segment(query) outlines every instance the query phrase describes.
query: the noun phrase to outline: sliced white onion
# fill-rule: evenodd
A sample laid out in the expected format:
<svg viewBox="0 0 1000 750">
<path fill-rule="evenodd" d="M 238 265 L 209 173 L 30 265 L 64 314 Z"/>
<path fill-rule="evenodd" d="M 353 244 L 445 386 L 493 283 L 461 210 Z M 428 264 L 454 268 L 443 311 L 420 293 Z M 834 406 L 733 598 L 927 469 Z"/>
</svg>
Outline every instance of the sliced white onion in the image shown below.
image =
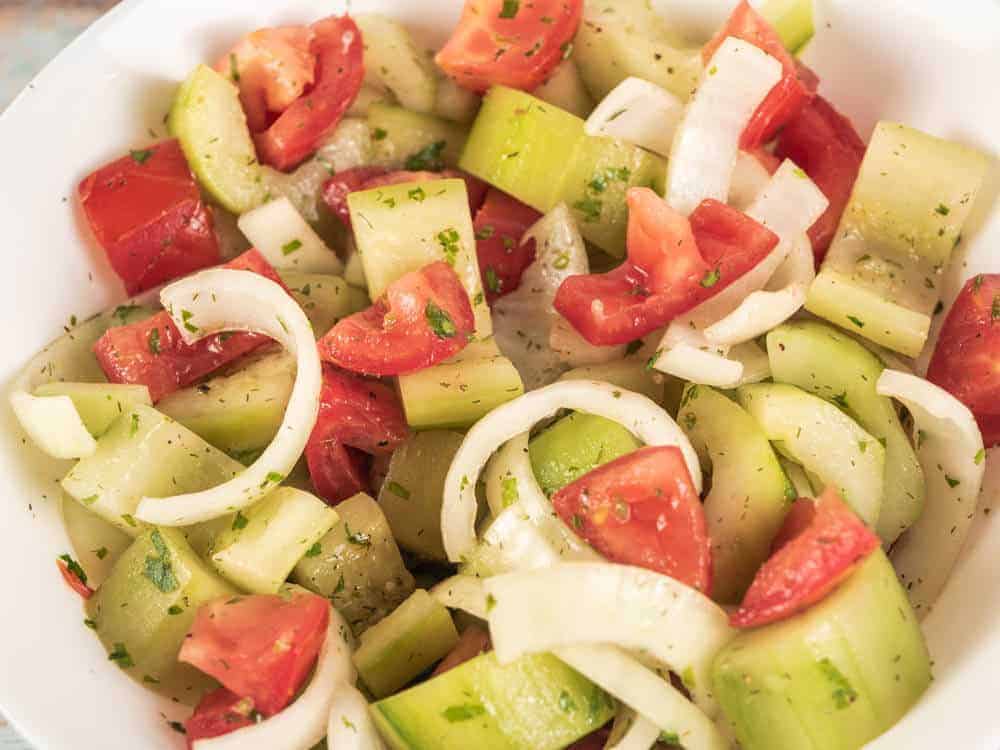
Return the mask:
<svg viewBox="0 0 1000 750">
<path fill-rule="evenodd" d="M 571 368 L 605 364 L 623 359 L 627 349 L 626 345 L 618 346 L 600 346 L 591 344 L 563 317 L 559 316 L 553 322 L 549 338 L 549 346 L 563 364 Z"/>
<path fill-rule="evenodd" d="M 668 169 L 666 200 L 676 210 L 688 216 L 704 199 L 727 200 L 738 154 L 740 137 L 753 113 L 782 76 L 782 66 L 777 60 L 751 44 L 729 36 L 722 44 L 706 65 L 698 88 L 690 99 L 673 141 Z"/>
<path fill-rule="evenodd" d="M 621 707 L 616 714 L 610 735 L 606 744 L 604 750 L 648 750 L 654 746 L 659 738 L 661 731 L 657 725 L 645 718 L 639 715 L 633 710 L 627 707 Z"/>
<path fill-rule="evenodd" d="M 711 704 L 711 665 L 717 651 L 734 636 L 725 611 L 698 591 L 671 578 L 644 568 L 604 562 L 561 562 L 539 570 L 510 573 L 485 579 L 484 587 L 493 605 L 487 617 L 495 651 L 502 664 L 511 662 L 525 655 L 550 651 L 556 647 L 598 643 L 612 644 L 648 655 L 677 673 L 693 675 L 692 697 L 702 706 Z"/>
<path fill-rule="evenodd" d="M 253 246 L 257 248 L 275 269 L 341 275 L 345 267 L 335 252 L 329 248 L 306 221 L 287 197 L 281 197 L 270 201 L 242 215 L 237 225 Z"/>
<path fill-rule="evenodd" d="M 505 509 L 522 499 L 522 493 L 526 496 L 537 492 L 547 502 L 538 484 L 530 464 L 529 445 L 529 435 L 527 432 L 516 436 L 501 447 L 489 462 L 484 472 L 485 488 L 487 503 L 494 518 L 498 517 Z M 520 456 L 526 460 L 519 461 Z"/>
<path fill-rule="evenodd" d="M 322 373 L 312 329 L 305 314 L 295 301 L 275 282 L 254 273 L 225 269 L 211 269 L 171 284 L 161 292 L 161 299 L 185 340 L 191 343 L 211 334 L 227 331 L 250 331 L 266 335 L 279 342 L 296 358 L 297 368 L 296 378 L 284 416 L 276 436 L 256 461 L 243 472 L 227 482 L 207 490 L 162 498 L 142 497 L 135 514 L 140 520 L 156 525 L 183 526 L 210 520 L 249 506 L 267 494 L 282 482 L 300 458 L 317 417 Z"/>
<path fill-rule="evenodd" d="M 487 602 L 486 593 L 481 579 L 474 576 L 464 575 L 455 575 L 435 585 L 430 591 L 431 596 L 447 608 L 460 610 L 480 619 L 485 620 L 487 616 Z"/>
<path fill-rule="evenodd" d="M 332 699 L 327 728 L 327 747 L 336 750 L 385 750 L 385 746 L 372 721 L 367 700 L 353 685 L 344 683 L 335 691 Z"/>
<path fill-rule="evenodd" d="M 745 151 L 740 151 L 737 157 L 729 189 L 728 200 L 729 205 L 741 211 L 745 211 L 751 205 L 771 179 L 771 174 L 761 161 L 754 155 Z"/>
<path fill-rule="evenodd" d="M 877 393 L 899 400 L 911 413 L 916 431 L 916 449 L 924 472 L 927 489 L 925 507 L 920 517 L 895 543 L 890 557 L 917 613 L 921 617 L 928 613 L 944 586 L 961 550 L 974 517 L 985 469 L 985 453 L 981 433 L 970 410 L 946 391 L 920 377 L 888 369 L 883 371 L 877 383 Z"/>
<path fill-rule="evenodd" d="M 306 688 L 295 701 L 280 712 L 263 721 L 214 738 L 196 740 L 193 745 L 194 750 L 302 750 L 309 750 L 324 738 L 330 716 L 331 704 L 338 690 L 345 685 L 353 685 L 357 676 L 351 657 L 351 649 L 344 635 L 350 632 L 342 616 L 331 606 L 329 625 L 313 676 Z"/>
<path fill-rule="evenodd" d="M 731 347 L 712 345 L 702 333 L 689 326 L 676 321 L 669 326 L 653 362 L 654 369 L 691 382 L 726 389 L 760 381 L 770 377 L 770 364 L 765 352 L 752 341 Z"/>
<path fill-rule="evenodd" d="M 664 156 L 669 156 L 674 135 L 684 111 L 684 103 L 673 94 L 650 82 L 636 77 L 628 77 L 612 90 L 600 103 L 586 121 L 584 130 L 587 135 L 616 138 Z"/>
<path fill-rule="evenodd" d="M 39 397 L 21 390 L 10 393 L 9 402 L 21 426 L 34 443 L 47 454 L 57 459 L 77 459 L 93 454 L 97 446 L 96 441 L 86 428 L 70 397 L 65 395 Z"/>
<path fill-rule="evenodd" d="M 684 433 L 664 410 L 648 398 L 598 381 L 570 380 L 556 383 L 524 395 L 499 407 L 480 420 L 469 430 L 452 463 L 445 481 L 442 511 L 442 535 L 445 549 L 451 561 L 457 562 L 474 549 L 476 542 L 475 524 L 477 509 L 475 483 L 491 455 L 506 442 L 527 431 L 536 423 L 554 415 L 562 408 L 590 413 L 619 423 L 648 445 L 675 445 L 681 449 L 697 491 L 701 492 L 701 472 L 696 453 Z"/>
</svg>

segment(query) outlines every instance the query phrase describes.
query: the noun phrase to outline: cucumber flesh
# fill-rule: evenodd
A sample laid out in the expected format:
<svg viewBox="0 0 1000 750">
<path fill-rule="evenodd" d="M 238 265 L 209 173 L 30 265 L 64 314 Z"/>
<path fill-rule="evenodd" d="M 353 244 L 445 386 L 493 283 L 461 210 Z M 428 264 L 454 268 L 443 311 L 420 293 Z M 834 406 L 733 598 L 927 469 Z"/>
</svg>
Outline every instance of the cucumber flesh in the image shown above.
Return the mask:
<svg viewBox="0 0 1000 750">
<path fill-rule="evenodd" d="M 148 390 L 145 386 L 117 384 L 52 382 L 38 387 L 33 395 L 41 397 L 54 396 L 66 396 L 71 399 L 76 410 L 88 431 L 93 437 L 99 437 L 107 431 L 111 424 L 134 405 L 152 405 Z"/>
<path fill-rule="evenodd" d="M 660 373 L 647 367 L 645 359 L 627 358 L 605 364 L 587 365 L 572 369 L 561 376 L 559 380 L 593 380 L 602 381 L 643 395 L 662 406 L 666 405 L 665 392 L 666 388 L 665 384 L 676 379 L 671 376 Z"/>
<path fill-rule="evenodd" d="M 744 750 L 795 748 L 799 750 L 855 750 L 887 730 L 906 713 L 928 686 L 931 678 L 929 657 L 920 628 L 892 567 L 882 551 L 877 549 L 828 597 L 805 612 L 790 619 L 740 634 L 717 655 L 713 671 L 714 690 Z"/>
<path fill-rule="evenodd" d="M 615 710 L 613 700 L 599 688 L 553 656 L 546 654 L 524 657 L 508 665 L 499 665 L 493 653 L 482 655 L 412 688 L 375 703 L 372 707 L 372 714 L 381 735 L 393 750 L 466 750 L 471 747 L 486 750 L 558 750 L 595 731 L 612 718 Z"/>
<path fill-rule="evenodd" d="M 458 643 L 458 634 L 448 610 L 425 590 L 418 589 L 394 611 L 363 634 L 353 660 L 361 680 L 376 699 L 395 693 L 446 655 Z"/>
<path fill-rule="evenodd" d="M 783 470 L 766 436 L 754 418 L 737 404 L 719 392 L 706 386 L 690 384 L 685 390 L 678 419 L 699 455 L 703 468 L 711 467 L 711 489 L 704 502 L 713 558 L 713 597 L 722 603 L 735 603 L 741 599 L 759 567 L 769 557 L 771 545 L 792 500 Z"/>
<path fill-rule="evenodd" d="M 189 164 L 202 187 L 219 203 L 232 213 L 242 214 L 265 202 L 267 191 L 263 175 L 240 101 L 238 90 L 232 82 L 206 65 L 199 65 L 180 86 L 168 117 L 168 129 L 178 140 Z"/>
<path fill-rule="evenodd" d="M 368 123 L 373 139 L 373 164 L 391 169 L 406 169 L 417 171 L 432 169 L 434 161 L 439 160 L 441 166 L 452 167 L 457 165 L 468 136 L 468 131 L 463 125 L 430 115 L 411 111 L 397 106 L 375 103 L 369 108 Z"/>
<path fill-rule="evenodd" d="M 363 310 L 370 306 L 370 300 L 365 292 L 351 285 L 341 277 L 332 275 L 307 273 L 288 270 L 280 272 L 280 276 L 308 317 L 317 338 L 321 337 L 333 327 L 337 321 L 352 314 Z"/>
<path fill-rule="evenodd" d="M 533 95 L 546 102 L 581 118 L 586 119 L 596 106 L 583 81 L 576 63 L 571 58 L 562 62 L 542 85 L 533 91 Z"/>
<path fill-rule="evenodd" d="M 60 503 L 63 525 L 73 548 L 75 557 L 88 575 L 88 586 L 97 587 L 107 578 L 114 564 L 120 556 L 131 544 L 133 539 L 97 515 L 90 512 L 79 503 L 61 492 Z"/>
<path fill-rule="evenodd" d="M 444 76 L 438 80 L 435 108 L 434 114 L 446 120 L 468 125 L 475 119 L 481 100 L 477 94 L 461 87 L 452 78 Z"/>
<path fill-rule="evenodd" d="M 864 429 L 884 444 L 886 453 L 884 495 L 877 530 L 884 543 L 890 544 L 921 515 L 925 494 L 924 476 L 917 456 L 890 400 L 876 393 L 875 385 L 885 367 L 876 355 L 845 334 L 823 324 L 809 321 L 797 321 L 783 325 L 767 334 L 767 349 L 774 381 L 794 385 L 832 402 L 836 396 L 849 415 Z"/>
<path fill-rule="evenodd" d="M 766 0 L 755 9 L 774 27 L 783 44 L 790 53 L 797 55 L 814 36 L 813 0 Z"/>
<path fill-rule="evenodd" d="M 407 30 L 398 23 L 378 14 L 360 14 L 353 16 L 363 35 L 365 68 L 393 93 L 403 107 L 416 112 L 427 113 L 433 112 L 436 101 L 437 78 L 433 64 L 428 57 L 414 42 Z"/>
</svg>

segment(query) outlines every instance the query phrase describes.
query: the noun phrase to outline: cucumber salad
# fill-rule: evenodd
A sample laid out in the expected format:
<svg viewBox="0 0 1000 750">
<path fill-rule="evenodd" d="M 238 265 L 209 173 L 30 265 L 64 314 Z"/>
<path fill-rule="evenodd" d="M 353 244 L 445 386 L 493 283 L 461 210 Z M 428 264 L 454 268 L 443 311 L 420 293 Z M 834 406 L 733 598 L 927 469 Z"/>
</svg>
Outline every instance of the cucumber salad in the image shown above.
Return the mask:
<svg viewBox="0 0 1000 750">
<path fill-rule="evenodd" d="M 946 311 L 941 288 L 988 169 L 985 154 L 892 121 L 877 122 L 867 141 L 823 94 L 820 78 L 798 56 L 814 33 L 811 0 L 740 1 L 711 40 L 692 38 L 641 0 L 468 0 L 446 44 L 431 52 L 389 17 L 362 13 L 252 32 L 179 84 L 161 137 L 91 172 L 76 191 L 89 236 L 124 285 L 127 303 L 78 323 L 29 362 L 9 396 L 29 447 L 64 462 L 63 512 L 73 549 L 56 562 L 116 669 L 175 702 L 168 723 L 193 750 L 535 750 L 678 747 L 688 750 L 853 750 L 886 732 L 918 701 L 933 677 L 919 620 L 934 607 L 976 515 L 988 449 L 1000 439 L 1000 274 L 972 276 Z"/>
</svg>

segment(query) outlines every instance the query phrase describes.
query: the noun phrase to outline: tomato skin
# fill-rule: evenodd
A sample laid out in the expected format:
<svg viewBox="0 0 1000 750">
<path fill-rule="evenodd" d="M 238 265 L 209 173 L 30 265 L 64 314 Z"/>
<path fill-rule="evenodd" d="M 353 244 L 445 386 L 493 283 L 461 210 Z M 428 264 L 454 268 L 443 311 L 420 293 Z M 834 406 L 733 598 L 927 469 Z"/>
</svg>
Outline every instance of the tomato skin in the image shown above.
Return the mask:
<svg viewBox="0 0 1000 750">
<path fill-rule="evenodd" d="M 741 0 L 721 30 L 702 49 L 702 59 L 707 63 L 727 37 L 735 37 L 754 45 L 780 62 L 783 69 L 782 77 L 755 111 L 741 136 L 740 147 L 746 150 L 751 150 L 771 140 L 784 124 L 797 115 L 815 94 L 818 80 L 811 70 L 803 74 L 792 55 L 787 51 L 777 33 L 767 20 L 751 7 L 747 0 Z"/>
<path fill-rule="evenodd" d="M 498 298 L 517 289 L 523 272 L 534 261 L 535 249 L 533 241 L 522 245 L 521 241 L 526 231 L 541 218 L 542 214 L 500 190 L 491 187 L 486 194 L 485 201 L 474 216 L 478 260 L 487 302 L 491 304 Z"/>
<path fill-rule="evenodd" d="M 675 446 L 647 446 L 601 466 L 559 490 L 552 499 L 556 511 L 562 520 L 612 562 L 644 567 L 671 577 L 708 595 L 712 581 L 712 554 L 703 507 L 680 450 Z"/>
<path fill-rule="evenodd" d="M 556 294 L 554 306 L 589 343 L 596 345 L 617 345 L 626 344 L 664 326 L 674 318 L 720 292 L 766 257 L 779 241 L 776 235 L 741 212 L 714 200 L 704 200 L 686 220 L 649 188 L 634 188 L 629 191 L 628 260 L 608 273 L 573 276 L 565 280 Z"/>
<path fill-rule="evenodd" d="M 184 726 L 188 750 L 192 749 L 195 741 L 224 735 L 255 723 L 252 700 L 242 698 L 224 687 L 221 687 L 203 695 L 191 716 L 184 722 Z"/>
<path fill-rule="evenodd" d="M 385 293 L 366 310 L 342 319 L 318 342 L 321 358 L 352 372 L 380 377 L 411 373 L 429 367 L 453 356 L 466 347 L 474 330 L 474 316 L 468 294 L 453 269 L 443 260 L 401 277 L 387 287 Z"/>
<path fill-rule="evenodd" d="M 229 362 L 269 342 L 269 337 L 248 333 L 219 334 L 207 337 L 193 344 L 186 344 L 168 312 L 163 311 L 146 320 L 109 329 L 94 345 L 94 353 L 109 382 L 147 385 L 154 403 L 170 393 L 187 386 Z M 222 267 L 232 269 L 247 270 L 264 276 L 284 286 L 277 274 L 257 250 L 251 249 Z"/>
<path fill-rule="evenodd" d="M 322 440 L 310 440 L 304 452 L 311 480 L 317 495 L 329 505 L 333 506 L 362 492 L 368 492 L 370 488 L 369 475 L 371 461 L 369 456 L 363 452 L 345 445 L 334 437 Z"/>
<path fill-rule="evenodd" d="M 565 56 L 582 18 L 583 0 L 536 0 L 515 2 L 513 17 L 509 17 L 511 5 L 503 0 L 466 0 L 460 20 L 448 41 L 435 58 L 438 65 L 462 87 L 482 93 L 495 84 L 530 91 L 541 85 Z"/>
<path fill-rule="evenodd" d="M 64 581 L 72 590 L 86 600 L 90 598 L 95 593 L 77 574 L 70 570 L 68 564 L 62 559 L 57 559 L 57 565 Z"/>
<path fill-rule="evenodd" d="M 325 638 L 330 615 L 330 602 L 317 595 L 297 590 L 287 596 L 259 595 L 225 597 L 209 602 L 201 607 L 178 655 L 179 660 L 190 664 L 216 679 L 236 695 L 252 700 L 252 708 L 266 717 L 279 712 L 289 703 L 309 674 Z"/>
<path fill-rule="evenodd" d="M 116 160 L 88 175 L 78 186 L 78 198 L 89 226 L 115 272 L 122 280 L 130 296 L 192 272 L 218 263 L 221 259 L 211 209 L 202 203 L 198 187 L 176 140 L 168 140 Z"/>
<path fill-rule="evenodd" d="M 458 642 L 437 666 L 433 672 L 432 677 L 448 671 L 492 649 L 491 639 L 489 633 L 479 625 L 470 625 L 462 633 Z"/>
<path fill-rule="evenodd" d="M 1000 309 L 1000 274 L 980 274 L 969 279 L 962 288 L 946 318 L 928 368 L 927 379 L 950 393 L 966 405 L 973 412 L 981 429 L 986 446 L 990 447 L 1000 442 L 1000 313 L 993 312 Z"/>
<path fill-rule="evenodd" d="M 349 16 L 332 16 L 315 23 L 310 27 L 313 34 L 310 51 L 316 61 L 314 86 L 290 105 L 267 130 L 254 136 L 258 154 L 262 162 L 284 171 L 293 168 L 311 154 L 320 140 L 336 126 L 359 92 L 364 78 L 363 47 L 361 31 Z"/>
<path fill-rule="evenodd" d="M 818 266 L 825 256 L 849 199 L 866 150 L 865 144 L 849 120 L 834 109 L 825 98 L 817 96 L 793 119 L 784 127 L 777 140 L 775 153 L 780 159 L 789 158 L 805 171 L 829 200 L 829 207 L 808 231 Z"/>
<path fill-rule="evenodd" d="M 566 750 L 604 750 L 607 746 L 608 739 L 611 731 L 607 728 L 602 728 L 570 745 Z"/>
<path fill-rule="evenodd" d="M 821 600 L 849 576 L 861 561 L 880 546 L 880 540 L 840 498 L 835 489 L 829 488 L 815 501 L 806 499 L 797 500 L 786 520 L 786 527 L 779 530 L 774 546 L 776 550 L 758 571 L 741 604 L 730 616 L 730 624 L 737 628 L 753 628 L 789 618 Z M 796 507 L 802 504 L 814 505 L 812 509 Z"/>
</svg>

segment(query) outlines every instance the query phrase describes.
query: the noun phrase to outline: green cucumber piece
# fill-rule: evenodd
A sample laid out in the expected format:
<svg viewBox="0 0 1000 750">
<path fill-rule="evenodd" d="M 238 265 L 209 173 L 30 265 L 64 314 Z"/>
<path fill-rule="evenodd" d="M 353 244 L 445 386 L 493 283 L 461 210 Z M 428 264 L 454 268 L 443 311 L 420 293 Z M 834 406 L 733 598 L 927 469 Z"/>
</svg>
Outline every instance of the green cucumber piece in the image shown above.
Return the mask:
<svg viewBox="0 0 1000 750">
<path fill-rule="evenodd" d="M 339 276 L 305 273 L 294 271 L 281 271 L 280 276 L 308 317 L 317 338 L 321 337 L 333 327 L 337 321 L 352 314 L 363 310 L 370 306 L 370 300 L 364 291 L 353 286 Z"/>
<path fill-rule="evenodd" d="M 715 659 L 713 675 L 714 690 L 744 750 L 773 750 L 780 747 L 801 750 L 855 750 L 886 731 L 908 711 L 931 682 L 929 656 L 917 620 L 885 554 L 877 549 L 828 597 L 805 612 L 784 621 L 742 633 L 725 647 Z"/>
<path fill-rule="evenodd" d="M 446 655 L 458 643 L 458 634 L 447 608 L 422 589 L 417 589 L 392 613 L 361 635 L 358 648 L 352 657 L 360 679 L 377 700 L 398 691 Z"/>
<path fill-rule="evenodd" d="M 573 59 L 569 58 L 561 63 L 544 83 L 532 92 L 534 96 L 554 106 L 585 119 L 593 111 L 595 104 L 583 81 L 578 68 Z"/>
<path fill-rule="evenodd" d="M 529 455 L 534 473 L 543 491 L 549 495 L 594 469 L 617 458 L 637 450 L 642 444 L 633 434 L 616 422 L 598 416 L 582 413 L 574 413 L 561 419 L 529 442 Z"/>
<path fill-rule="evenodd" d="M 876 394 L 876 383 L 885 366 L 878 357 L 852 338 L 826 325 L 810 321 L 798 321 L 785 324 L 771 331 L 767 337 L 768 356 L 774 381 L 794 385 L 841 406 L 859 425 L 885 446 L 885 474 L 883 503 L 876 528 L 884 543 L 890 544 L 921 515 L 925 494 L 925 483 L 920 463 L 890 399 Z"/>
<path fill-rule="evenodd" d="M 436 100 L 437 78 L 433 64 L 426 54 L 414 42 L 407 30 L 398 23 L 378 14 L 358 14 L 353 16 L 363 35 L 365 69 L 375 75 L 381 83 L 393 93 L 403 107 L 412 111 L 426 113 L 433 111 Z"/>
<path fill-rule="evenodd" d="M 232 373 L 219 375 L 199 385 L 179 390 L 158 402 L 158 409 L 215 447 L 237 459 L 254 455 L 269 445 L 281 424 L 295 379 L 295 359 L 286 353 L 282 352 L 259 357 Z"/>
<path fill-rule="evenodd" d="M 498 406 L 522 395 L 525 391 L 520 375 L 510 360 L 501 354 L 493 339 L 472 343 L 455 357 L 443 363 L 412 374 L 399 376 L 398 386 L 408 424 L 416 430 L 467 428 Z"/>
<path fill-rule="evenodd" d="M 229 526 L 213 541 L 211 559 L 217 570 L 228 580 L 249 593 L 272 594 L 279 590 L 298 561 L 304 556 L 317 556 L 323 552 L 319 541 L 339 520 L 336 511 L 314 495 L 291 487 L 280 487 L 244 512 L 238 512 Z"/>
<path fill-rule="evenodd" d="M 358 250 L 361 256 L 370 296 L 373 300 L 381 296 L 388 285 L 407 273 L 416 271 L 431 263 L 444 260 L 452 266 L 469 295 L 475 316 L 477 337 L 487 337 L 493 332 L 489 308 L 484 299 L 465 182 L 461 178 L 395 185 L 352 193 L 348 197 Z"/>
<path fill-rule="evenodd" d="M 447 563 L 448 559 L 443 546 L 441 531 L 441 511 L 445 478 L 453 458 L 465 438 L 460 432 L 436 430 L 417 433 L 393 453 L 385 480 L 382 485 L 378 500 L 398 544 L 404 549 L 420 558 Z"/>
<path fill-rule="evenodd" d="M 407 169 L 413 171 L 429 170 L 434 171 L 444 166 L 453 167 L 457 165 L 468 136 L 468 130 L 462 125 L 432 115 L 409 111 L 401 107 L 376 102 L 369 108 L 368 123 L 373 139 L 373 164 L 391 169 Z"/>
<path fill-rule="evenodd" d="M 835 487 L 844 499 L 869 526 L 875 527 L 879 516 L 884 489 L 885 451 L 880 442 L 833 404 L 791 385 L 779 384 L 757 384 L 740 387 L 737 392 L 740 403 L 757 421 L 776 449 L 818 476 L 825 485 Z"/>
<path fill-rule="evenodd" d="M 481 101 L 478 95 L 460 86 L 450 77 L 444 76 L 438 80 L 435 108 L 434 114 L 446 120 L 468 125 L 475 119 Z"/>
<path fill-rule="evenodd" d="M 112 423 L 133 406 L 139 404 L 148 406 L 152 405 L 148 390 L 145 386 L 118 384 L 53 382 L 35 388 L 34 396 L 69 396 L 87 429 L 94 437 L 99 437 L 105 433 Z"/>
<path fill-rule="evenodd" d="M 178 529 L 151 528 L 138 537 L 116 562 L 109 576 L 86 604 L 87 615 L 112 659 L 133 677 L 154 688 L 177 692 L 189 702 L 196 701 L 201 692 L 190 689 L 208 682 L 196 669 L 177 661 L 178 652 L 200 606 L 206 602 L 219 597 L 235 595 L 237 591 L 202 563 Z"/>
<path fill-rule="evenodd" d="M 88 584 L 93 588 L 98 587 L 108 576 L 114 564 L 121 555 L 131 544 L 133 539 L 97 515 L 90 512 L 79 503 L 60 492 L 60 506 L 63 524 L 74 551 L 74 556 L 86 572 L 88 577 Z"/>
<path fill-rule="evenodd" d="M 145 530 L 146 525 L 133 517 L 141 497 L 164 497 L 207 489 L 227 481 L 243 470 L 243 466 L 171 418 L 148 406 L 135 405 L 114 423 L 98 441 L 95 453 L 77 462 L 60 484 L 67 493 L 90 510 L 131 536 L 136 537 Z"/>
<path fill-rule="evenodd" d="M 755 419 L 733 401 L 718 391 L 706 386 L 690 384 L 685 389 L 678 419 L 699 455 L 703 469 L 710 468 L 711 476 L 710 490 L 704 502 L 713 558 L 713 597 L 722 603 L 735 603 L 741 599 L 759 567 L 769 556 L 771 544 L 795 495 L 789 491 L 785 475 L 768 439 Z"/>
<path fill-rule="evenodd" d="M 168 116 L 168 127 L 171 134 L 178 139 L 189 165 L 202 186 L 215 200 L 232 213 L 242 214 L 262 204 L 266 200 L 267 189 L 236 87 L 232 82 L 206 65 L 199 65 L 180 86 Z"/>
<path fill-rule="evenodd" d="M 768 0 L 757 7 L 757 11 L 769 22 L 778 34 L 783 44 L 790 53 L 796 54 L 804 48 L 814 35 L 813 0 Z"/>
<path fill-rule="evenodd" d="M 593 380 L 606 382 L 632 392 L 640 393 L 660 405 L 665 405 L 665 383 L 677 380 L 672 376 L 666 375 L 647 367 L 645 359 L 627 358 L 609 363 L 583 366 L 571 370 L 561 375 L 560 380 Z"/>
<path fill-rule="evenodd" d="M 614 716 L 614 702 L 606 693 L 552 655 L 544 654 L 524 657 L 508 665 L 500 665 L 493 653 L 479 656 L 425 682 L 374 704 L 372 714 L 381 735 L 393 750 L 560 750 L 599 728 Z"/>
<path fill-rule="evenodd" d="M 573 210 L 583 236 L 611 255 L 622 257 L 625 253 L 625 236 L 627 221 L 625 194 L 631 186 L 651 186 L 662 191 L 667 163 L 661 158 L 618 140 L 584 135 L 584 120 L 528 94 L 498 85 L 489 91 L 471 132 L 460 162 L 460 167 L 544 213 L 563 201 Z"/>
<path fill-rule="evenodd" d="M 292 579 L 307 589 L 331 599 L 335 607 L 345 618 L 356 634 L 379 621 L 406 599 L 414 589 L 414 580 L 404 564 L 385 517 L 377 503 L 366 494 L 359 494 L 337 505 L 336 510 L 340 520 L 319 542 L 320 554 L 302 557 L 293 569 Z"/>
</svg>

